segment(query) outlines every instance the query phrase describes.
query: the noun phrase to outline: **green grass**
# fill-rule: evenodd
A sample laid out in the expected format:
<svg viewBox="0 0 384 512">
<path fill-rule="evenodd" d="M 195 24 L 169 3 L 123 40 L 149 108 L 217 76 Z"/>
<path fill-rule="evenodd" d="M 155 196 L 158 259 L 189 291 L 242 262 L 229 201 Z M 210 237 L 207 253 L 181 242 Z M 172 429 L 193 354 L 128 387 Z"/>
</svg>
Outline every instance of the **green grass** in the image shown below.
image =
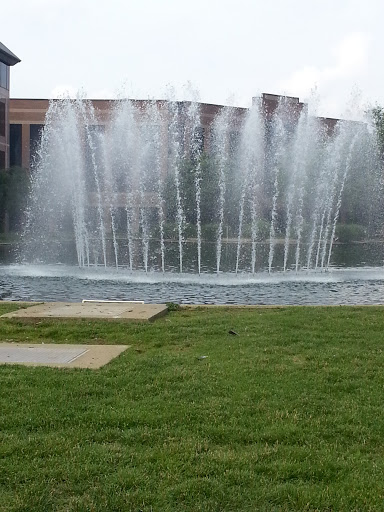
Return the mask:
<svg viewBox="0 0 384 512">
<path fill-rule="evenodd" d="M 384 511 L 384 418 L 384 307 L 288 307 L 276 309 L 237 309 L 217 308 L 177 311 L 151 324 L 127 324 L 100 322 L 42 322 L 37 325 L 0 321 L 0 339 L 33 342 L 123 343 L 133 346 L 101 370 L 85 370 L 0 366 L 0 511 L 34 512 L 61 511 L 130 511 L 134 512 L 203 511 Z M 12 305 L 0 304 L 1 313 Z M 231 328 L 238 336 L 227 334 Z"/>
</svg>

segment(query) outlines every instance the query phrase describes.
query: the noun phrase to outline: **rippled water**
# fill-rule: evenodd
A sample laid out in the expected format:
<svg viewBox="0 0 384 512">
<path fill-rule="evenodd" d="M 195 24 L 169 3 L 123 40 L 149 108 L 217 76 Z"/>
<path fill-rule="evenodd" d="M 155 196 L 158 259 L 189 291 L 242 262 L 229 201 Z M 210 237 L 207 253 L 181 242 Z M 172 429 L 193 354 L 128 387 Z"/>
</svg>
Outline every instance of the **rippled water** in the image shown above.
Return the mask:
<svg viewBox="0 0 384 512">
<path fill-rule="evenodd" d="M 344 268 L 333 269 L 327 272 L 277 272 L 271 275 L 263 272 L 254 275 L 244 274 L 200 275 L 169 273 L 165 275 L 158 273 L 130 272 L 125 269 L 120 270 L 91 267 L 87 269 L 63 265 L 0 265 L 0 297 L 4 300 L 55 301 L 80 301 L 84 299 L 100 299 L 143 300 L 149 303 L 175 302 L 185 304 L 276 304 L 327 305 L 350 304 L 384 304 L 384 269 L 380 267 Z"/>
</svg>

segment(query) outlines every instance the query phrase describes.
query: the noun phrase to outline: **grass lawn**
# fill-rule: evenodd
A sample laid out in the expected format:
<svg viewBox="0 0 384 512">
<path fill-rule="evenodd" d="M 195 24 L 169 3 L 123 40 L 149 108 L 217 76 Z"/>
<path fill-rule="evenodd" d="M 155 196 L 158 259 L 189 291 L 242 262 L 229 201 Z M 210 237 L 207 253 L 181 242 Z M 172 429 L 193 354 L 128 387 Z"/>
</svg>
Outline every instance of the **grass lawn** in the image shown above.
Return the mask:
<svg viewBox="0 0 384 512">
<path fill-rule="evenodd" d="M 287 307 L 276 309 L 243 309 L 211 308 L 173 312 L 152 324 L 131 324 L 103 322 L 42 322 L 35 326 L 0 320 L 0 341 L 131 344 L 132 348 L 100 370 L 38 368 L 0 365 L 0 511 L 34 512 L 63 511 L 130 511 L 134 512 L 223 511 L 384 511 L 384 307 Z M 0 314 L 16 306 L 0 303 Z M 232 328 L 238 336 L 228 333 Z"/>
</svg>

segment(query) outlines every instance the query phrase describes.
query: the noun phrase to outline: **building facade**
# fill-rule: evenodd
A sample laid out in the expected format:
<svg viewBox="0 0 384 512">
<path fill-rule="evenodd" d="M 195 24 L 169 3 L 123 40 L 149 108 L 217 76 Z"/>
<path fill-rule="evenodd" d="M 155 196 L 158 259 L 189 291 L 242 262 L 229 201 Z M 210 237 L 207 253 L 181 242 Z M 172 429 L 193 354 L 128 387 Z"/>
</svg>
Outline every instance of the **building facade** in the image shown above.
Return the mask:
<svg viewBox="0 0 384 512">
<path fill-rule="evenodd" d="M 9 167 L 10 163 L 9 147 L 10 149 L 9 137 L 10 133 L 8 128 L 10 123 L 9 112 L 9 101 L 10 79 L 10 67 L 20 62 L 20 59 L 10 51 L 7 47 L 0 43 L 0 170 Z"/>
<path fill-rule="evenodd" d="M 16 166 L 30 169 L 33 165 L 34 158 L 46 117 L 50 102 L 48 99 L 10 99 L 9 118 L 10 148 L 10 166 Z M 205 151 L 209 151 L 209 138 L 210 128 L 217 114 L 223 107 L 219 105 L 205 104 L 200 104 L 201 136 Z M 108 124 L 114 107 L 117 100 L 100 100 L 90 100 L 95 111 L 96 121 L 101 128 Z M 167 108 L 167 101 L 160 100 L 156 102 L 158 109 L 165 119 Z M 235 108 L 236 116 L 239 120 L 247 113 L 247 108 Z M 132 100 L 133 103 L 144 111 L 148 102 L 144 100 Z M 178 102 L 180 109 L 187 108 L 190 103 L 191 102 Z"/>
<path fill-rule="evenodd" d="M 9 136 L 10 140 L 9 163 L 10 167 L 15 166 L 30 169 L 33 165 L 34 159 L 44 125 L 50 102 L 48 99 L 9 99 Z M 299 101 L 297 97 L 284 97 L 278 95 L 263 93 L 260 98 L 253 98 L 253 102 L 259 102 L 266 121 L 271 120 L 283 97 L 293 122 L 297 122 L 301 112 L 306 108 L 306 104 Z M 210 135 L 212 124 L 217 115 L 224 107 L 219 105 L 200 103 L 201 142 L 205 151 L 210 152 Z M 117 100 L 90 100 L 95 111 L 97 126 L 102 130 L 108 123 Z M 238 128 L 247 112 L 248 108 L 233 107 L 233 135 L 235 139 Z M 323 123 L 329 132 L 332 132 L 338 119 L 321 118 Z M 157 109 L 166 117 L 167 107 L 167 101 L 157 100 Z M 131 100 L 134 104 L 145 112 L 147 101 L 143 100 Z M 191 102 L 181 101 L 177 103 L 180 109 L 187 109 Z"/>
</svg>

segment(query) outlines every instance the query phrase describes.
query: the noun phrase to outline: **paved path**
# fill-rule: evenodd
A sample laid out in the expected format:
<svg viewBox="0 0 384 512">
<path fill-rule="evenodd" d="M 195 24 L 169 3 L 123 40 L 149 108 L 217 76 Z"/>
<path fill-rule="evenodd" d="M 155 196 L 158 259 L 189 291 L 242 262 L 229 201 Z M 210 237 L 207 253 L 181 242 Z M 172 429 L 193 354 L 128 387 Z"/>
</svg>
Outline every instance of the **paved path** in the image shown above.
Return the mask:
<svg viewBox="0 0 384 512">
<path fill-rule="evenodd" d="M 21 364 L 31 366 L 47 366 L 63 368 L 83 368 L 96 369 L 106 364 L 130 347 L 129 345 L 91 345 L 57 344 L 5 343 L 0 343 L 0 364 Z"/>
<path fill-rule="evenodd" d="M 164 304 L 141 304 L 115 301 L 117 302 L 93 302 L 75 303 L 63 302 L 43 303 L 2 315 L 0 318 L 13 318 L 18 320 L 33 321 L 40 321 L 46 319 L 102 319 L 110 321 L 140 321 L 144 322 L 151 321 L 167 313 L 167 306 Z"/>
</svg>

